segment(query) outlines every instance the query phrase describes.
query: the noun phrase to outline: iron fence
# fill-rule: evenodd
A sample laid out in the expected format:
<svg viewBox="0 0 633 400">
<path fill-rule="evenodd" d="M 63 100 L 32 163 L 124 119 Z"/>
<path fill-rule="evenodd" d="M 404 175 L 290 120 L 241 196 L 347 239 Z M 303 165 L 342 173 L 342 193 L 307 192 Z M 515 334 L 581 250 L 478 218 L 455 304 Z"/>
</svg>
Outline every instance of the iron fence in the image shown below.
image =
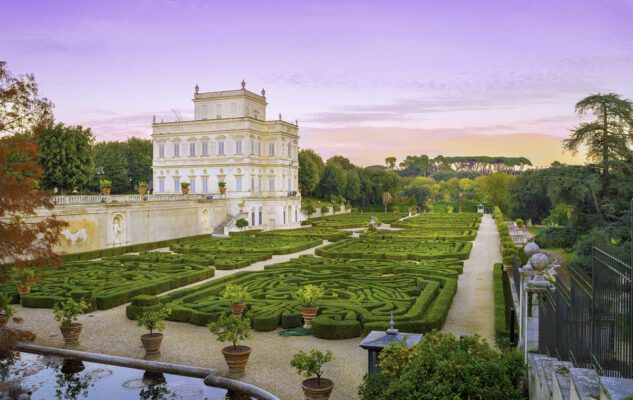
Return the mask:
<svg viewBox="0 0 633 400">
<path fill-rule="evenodd" d="M 555 289 L 541 296 L 539 300 L 539 351 L 573 363 L 576 367 L 594 368 L 602 375 L 616 377 L 633 378 L 633 300 L 631 254 L 628 250 L 619 249 L 607 244 L 594 244 L 593 248 L 591 276 L 577 266 L 570 267 L 569 289 L 561 279 L 557 278 Z"/>
</svg>

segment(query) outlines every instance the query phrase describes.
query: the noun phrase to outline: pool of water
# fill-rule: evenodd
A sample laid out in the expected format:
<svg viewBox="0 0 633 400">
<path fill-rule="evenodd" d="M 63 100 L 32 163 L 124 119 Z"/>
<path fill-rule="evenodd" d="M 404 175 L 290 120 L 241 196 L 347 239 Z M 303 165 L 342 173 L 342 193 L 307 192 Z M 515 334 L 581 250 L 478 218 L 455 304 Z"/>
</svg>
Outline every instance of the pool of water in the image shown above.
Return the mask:
<svg viewBox="0 0 633 400">
<path fill-rule="evenodd" d="M 129 400 L 133 399 L 154 400 L 220 400 L 244 397 L 226 393 L 225 389 L 209 387 L 204 384 L 202 379 L 150 372 L 134 369 L 66 359 L 22 353 L 12 360 L 0 360 L 0 397 L 12 381 L 14 389 L 18 383 L 24 391 L 31 392 L 31 399 L 53 400 L 51 399 L 68 400 L 91 399 L 89 400 Z"/>
</svg>

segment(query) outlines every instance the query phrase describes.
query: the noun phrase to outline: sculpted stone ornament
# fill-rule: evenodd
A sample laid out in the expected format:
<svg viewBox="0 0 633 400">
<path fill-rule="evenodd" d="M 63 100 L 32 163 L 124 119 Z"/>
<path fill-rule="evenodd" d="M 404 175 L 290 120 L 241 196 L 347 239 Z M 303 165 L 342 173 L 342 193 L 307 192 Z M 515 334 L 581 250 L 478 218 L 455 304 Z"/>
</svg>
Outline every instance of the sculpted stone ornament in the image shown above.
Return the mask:
<svg viewBox="0 0 633 400">
<path fill-rule="evenodd" d="M 540 253 L 540 249 L 538 245 L 534 242 L 530 242 L 525 245 L 524 249 L 524 253 L 529 257 L 533 256 L 535 254 Z"/>
<path fill-rule="evenodd" d="M 550 286 L 550 284 L 544 277 L 545 270 L 549 267 L 550 262 L 548 256 L 542 253 L 535 253 L 530 259 L 529 263 L 535 271 L 534 277 L 528 282 L 528 286 L 534 288 L 546 288 Z"/>
</svg>

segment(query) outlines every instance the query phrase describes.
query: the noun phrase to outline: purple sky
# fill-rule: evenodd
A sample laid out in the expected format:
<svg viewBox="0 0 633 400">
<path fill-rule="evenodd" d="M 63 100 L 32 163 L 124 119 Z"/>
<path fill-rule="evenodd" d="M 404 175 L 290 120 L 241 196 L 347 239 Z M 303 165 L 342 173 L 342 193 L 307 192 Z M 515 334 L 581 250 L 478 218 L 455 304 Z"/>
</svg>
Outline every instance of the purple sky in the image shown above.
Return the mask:
<svg viewBox="0 0 633 400">
<path fill-rule="evenodd" d="M 0 56 L 14 73 L 34 72 L 43 94 L 54 102 L 57 120 L 91 126 L 99 140 L 149 135 L 152 114 L 172 121 L 171 109 L 178 109 L 185 118 L 191 117 L 193 86 L 198 83 L 202 91 L 236 89 L 243 77 L 252 91 L 267 90 L 269 119 L 281 112 L 286 120 L 300 119 L 301 147 L 312 147 L 326 157 L 340 152 L 361 165 L 380 163 L 388 155 L 424 154 L 465 155 L 524 155 L 543 166 L 554 160 L 583 161 L 561 152 L 560 141 L 578 121 L 572 110 L 576 100 L 597 91 L 613 91 L 633 99 L 633 0 L 560 0 L 328 1 L 52 1 L 0 0 Z"/>
</svg>

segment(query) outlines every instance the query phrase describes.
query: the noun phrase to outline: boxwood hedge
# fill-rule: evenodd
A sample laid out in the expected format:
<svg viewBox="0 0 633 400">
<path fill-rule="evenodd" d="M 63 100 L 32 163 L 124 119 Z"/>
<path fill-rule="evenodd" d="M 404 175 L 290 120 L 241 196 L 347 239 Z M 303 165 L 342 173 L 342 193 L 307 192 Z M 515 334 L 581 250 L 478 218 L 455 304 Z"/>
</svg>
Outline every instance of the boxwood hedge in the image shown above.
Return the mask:
<svg viewBox="0 0 633 400">
<path fill-rule="evenodd" d="M 369 237 L 344 240 L 316 249 L 316 254 L 323 257 L 357 259 L 361 258 L 368 259 L 403 260 L 447 259 L 467 259 L 473 246 L 471 242 L 441 241 L 429 241 L 417 239 L 400 238 L 396 239 L 385 239 Z"/>
</svg>

